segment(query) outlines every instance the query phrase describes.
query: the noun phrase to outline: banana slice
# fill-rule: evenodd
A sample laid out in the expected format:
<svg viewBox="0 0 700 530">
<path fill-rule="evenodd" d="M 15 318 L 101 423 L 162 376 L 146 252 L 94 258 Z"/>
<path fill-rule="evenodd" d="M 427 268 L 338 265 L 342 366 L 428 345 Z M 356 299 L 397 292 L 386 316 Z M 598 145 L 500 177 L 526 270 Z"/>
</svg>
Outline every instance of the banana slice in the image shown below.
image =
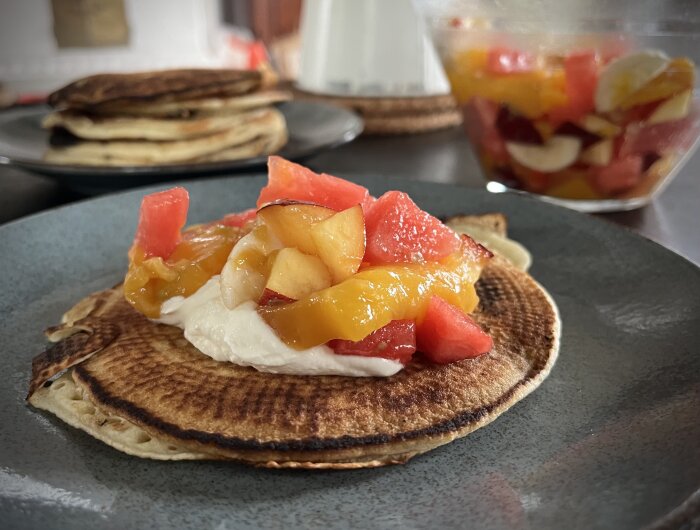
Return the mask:
<svg viewBox="0 0 700 530">
<path fill-rule="evenodd" d="M 658 75 L 668 66 L 670 59 L 662 52 L 654 50 L 646 50 L 618 58 L 609 63 L 601 72 L 596 89 L 595 98 L 596 112 L 608 112 L 614 110 L 623 101 Z"/>
<path fill-rule="evenodd" d="M 581 140 L 573 136 L 555 135 L 550 138 L 542 145 L 511 142 L 506 142 L 505 146 L 508 152 L 517 162 L 530 169 L 543 172 L 554 172 L 565 168 L 575 162 L 579 155 L 581 148 Z"/>
<path fill-rule="evenodd" d="M 646 123 L 653 124 L 682 119 L 689 114 L 691 106 L 693 94 L 693 90 L 686 90 L 668 99 L 659 105 L 649 117 Z"/>
</svg>

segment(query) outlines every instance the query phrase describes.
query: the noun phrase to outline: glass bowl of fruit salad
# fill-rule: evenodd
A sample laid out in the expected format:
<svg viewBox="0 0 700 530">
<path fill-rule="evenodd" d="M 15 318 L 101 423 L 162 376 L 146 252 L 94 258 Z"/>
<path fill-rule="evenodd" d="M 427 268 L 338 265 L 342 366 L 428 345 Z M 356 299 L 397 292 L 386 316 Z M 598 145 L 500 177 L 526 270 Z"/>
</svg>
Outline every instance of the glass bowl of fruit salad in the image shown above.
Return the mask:
<svg viewBox="0 0 700 530">
<path fill-rule="evenodd" d="M 606 18 L 586 18 L 546 2 L 527 3 L 532 12 L 516 9 L 525 3 L 511 2 L 517 7 L 505 17 L 502 11 L 491 16 L 455 16 L 455 10 L 430 15 L 431 30 L 454 95 L 463 110 L 465 129 L 491 191 L 522 191 L 583 211 L 617 211 L 643 207 L 671 181 L 694 151 L 700 131 L 700 99 L 694 91 L 695 66 L 691 56 L 697 53 L 697 45 L 682 47 L 684 36 L 667 31 L 658 33 L 659 23 L 645 24 Z"/>
</svg>

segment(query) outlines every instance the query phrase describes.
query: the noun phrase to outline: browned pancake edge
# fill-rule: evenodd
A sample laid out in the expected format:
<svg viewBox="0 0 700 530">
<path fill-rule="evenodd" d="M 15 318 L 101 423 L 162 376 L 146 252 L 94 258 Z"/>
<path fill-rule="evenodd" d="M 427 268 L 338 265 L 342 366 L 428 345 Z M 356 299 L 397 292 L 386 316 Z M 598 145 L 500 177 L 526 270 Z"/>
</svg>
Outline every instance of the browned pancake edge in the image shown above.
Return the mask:
<svg viewBox="0 0 700 530">
<path fill-rule="evenodd" d="M 94 75 L 77 80 L 51 93 L 48 98 L 48 103 L 55 108 L 65 108 L 86 109 L 108 103 L 142 101 L 172 101 L 205 97 L 244 94 L 260 88 L 262 78 L 259 72 L 250 70 L 210 69 L 178 69 L 172 70 L 153 71 L 130 73 L 110 73 Z"/>
</svg>

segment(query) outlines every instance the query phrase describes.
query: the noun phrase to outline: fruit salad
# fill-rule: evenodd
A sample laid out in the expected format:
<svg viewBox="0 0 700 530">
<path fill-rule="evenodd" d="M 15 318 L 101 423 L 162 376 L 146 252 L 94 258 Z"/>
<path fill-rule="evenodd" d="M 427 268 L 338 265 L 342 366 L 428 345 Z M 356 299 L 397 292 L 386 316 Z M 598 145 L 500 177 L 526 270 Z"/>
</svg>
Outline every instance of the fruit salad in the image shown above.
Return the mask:
<svg viewBox="0 0 700 530">
<path fill-rule="evenodd" d="M 487 179 L 511 188 L 568 200 L 631 199 L 648 196 L 692 147 L 700 131 L 700 113 L 693 95 L 695 65 L 685 57 L 672 58 L 657 50 L 632 51 L 583 48 L 557 53 L 494 46 L 463 49 L 454 46 L 443 52 L 444 65 L 454 95 L 463 108 L 465 127 Z"/>
<path fill-rule="evenodd" d="M 410 362 L 416 352 L 435 364 L 453 362 L 486 354 L 492 347 L 491 339 L 470 316 L 479 302 L 474 284 L 492 254 L 469 237 L 457 233 L 420 208 L 404 193 L 392 190 L 375 199 L 364 187 L 329 175 L 319 174 L 278 157 L 269 157 L 269 183 L 261 190 L 256 208 L 184 229 L 189 201 L 186 189 L 176 188 L 144 197 L 123 290 L 127 301 L 145 316 L 166 322 L 174 300 L 177 307 L 208 305 L 191 329 L 183 325 L 185 337 L 192 341 L 213 321 L 224 322 L 221 316 L 246 310 L 246 328 L 232 334 L 251 333 L 253 324 L 271 329 L 283 346 L 274 351 L 303 357 L 309 351 L 345 356 L 378 357 L 402 366 Z M 238 338 L 228 336 L 225 322 L 202 341 L 216 359 Z M 265 349 L 272 343 L 265 331 L 255 332 L 267 337 L 256 349 Z M 241 322 L 240 317 L 226 322 Z"/>
</svg>

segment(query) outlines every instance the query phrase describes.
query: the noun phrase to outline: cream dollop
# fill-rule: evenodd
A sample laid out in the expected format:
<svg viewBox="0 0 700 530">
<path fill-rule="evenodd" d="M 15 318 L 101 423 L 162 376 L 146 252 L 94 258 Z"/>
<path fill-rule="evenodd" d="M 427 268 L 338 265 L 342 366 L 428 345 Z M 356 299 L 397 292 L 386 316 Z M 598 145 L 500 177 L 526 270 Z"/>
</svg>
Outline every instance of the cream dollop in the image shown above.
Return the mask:
<svg viewBox="0 0 700 530">
<path fill-rule="evenodd" d="M 162 303 L 159 322 L 183 328 L 185 338 L 204 354 L 218 361 L 226 361 L 245 366 L 250 366 L 260 371 L 273 373 L 301 375 L 339 375 L 361 377 L 381 376 L 385 377 L 393 375 L 404 367 L 400 362 L 382 358 L 334 354 L 328 346 L 323 345 L 304 350 L 296 350 L 286 345 L 256 311 L 257 304 L 252 301 L 245 302 L 230 310 L 224 304 L 221 296 L 220 277 L 214 276 L 190 297 L 176 296 Z"/>
</svg>

